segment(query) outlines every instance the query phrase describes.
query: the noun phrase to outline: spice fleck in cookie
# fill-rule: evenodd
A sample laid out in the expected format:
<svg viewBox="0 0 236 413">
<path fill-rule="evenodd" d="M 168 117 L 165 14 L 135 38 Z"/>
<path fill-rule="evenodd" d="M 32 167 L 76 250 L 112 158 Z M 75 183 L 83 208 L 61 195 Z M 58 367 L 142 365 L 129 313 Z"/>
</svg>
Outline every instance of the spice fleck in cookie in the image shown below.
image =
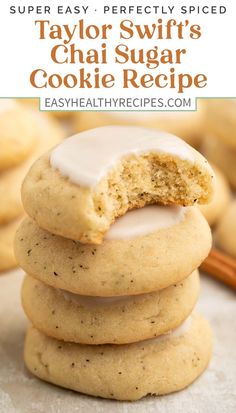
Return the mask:
<svg viewBox="0 0 236 413">
<path fill-rule="evenodd" d="M 206 160 L 196 151 L 179 138 L 153 129 L 145 129 L 133 127 L 103 127 L 84 132 L 67 139 L 47 154 L 39 159 L 32 167 L 25 179 L 22 189 L 22 198 L 26 212 L 37 222 L 39 226 L 53 233 L 85 243 L 101 244 L 105 234 L 116 218 L 123 215 L 129 210 L 135 208 L 140 208 L 148 204 L 160 203 L 165 204 L 192 205 L 196 203 L 207 203 L 211 199 L 214 189 L 214 174 Z"/>
<path fill-rule="evenodd" d="M 1 99 L 0 102 L 0 171 L 4 170 L 19 164 L 25 160 L 31 153 L 37 143 L 38 135 L 35 120 L 31 113 L 31 111 L 26 109 L 14 100 L 8 99 Z"/>
<path fill-rule="evenodd" d="M 193 315 L 178 328 L 167 334 L 153 339 L 131 344 L 119 346 L 115 345 L 104 345 L 94 346 L 68 343 L 47 337 L 32 327 L 28 331 L 25 343 L 24 355 L 26 365 L 33 374 L 46 381 L 77 391 L 90 395 L 119 400 L 137 400 L 148 394 L 157 395 L 163 395 L 183 389 L 195 380 L 207 367 L 212 352 L 212 338 L 210 328 L 206 320 L 198 315 Z"/>
<path fill-rule="evenodd" d="M 35 327 L 47 335 L 64 341 L 88 344 L 122 344 L 134 342 L 158 336 L 180 325 L 192 311 L 199 294 L 199 279 L 198 272 L 196 271 L 183 281 L 158 292 L 135 296 L 113 297 L 88 297 L 75 294 L 53 288 L 29 276 L 25 278 L 22 290 L 22 301 L 25 312 Z"/>
<path fill-rule="evenodd" d="M 193 272 L 207 256 L 211 247 L 211 232 L 208 224 L 197 207 L 163 206 L 153 205 L 129 212 L 114 223 L 108 232 L 103 243 L 97 246 L 87 245 L 58 236 L 52 234 L 39 228 L 37 224 L 29 218 L 25 219 L 17 232 L 15 242 L 15 251 L 17 259 L 20 265 L 27 273 L 53 287 L 62 289 L 82 295 L 97 296 L 117 296 L 143 294 L 165 288 L 182 280 Z"/>
</svg>

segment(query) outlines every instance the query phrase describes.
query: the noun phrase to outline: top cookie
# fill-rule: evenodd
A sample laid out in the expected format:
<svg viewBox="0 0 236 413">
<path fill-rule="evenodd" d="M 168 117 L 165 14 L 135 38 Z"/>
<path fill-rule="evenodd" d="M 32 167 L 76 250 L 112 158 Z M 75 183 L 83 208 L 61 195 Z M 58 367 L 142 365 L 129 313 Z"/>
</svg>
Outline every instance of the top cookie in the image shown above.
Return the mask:
<svg viewBox="0 0 236 413">
<path fill-rule="evenodd" d="M 105 234 L 116 218 L 123 215 L 130 209 L 143 207 L 148 204 L 159 203 L 165 205 L 175 204 L 183 206 L 209 202 L 214 190 L 214 174 L 206 160 L 196 151 L 180 139 L 164 132 L 144 128 L 115 126 L 94 129 L 71 137 L 43 156 L 34 164 L 25 179 L 22 188 L 22 200 L 27 213 L 37 222 L 39 226 L 53 233 L 85 243 L 100 244 Z"/>
<path fill-rule="evenodd" d="M 19 164 L 28 157 L 31 152 L 32 152 L 37 141 L 37 130 L 34 118 L 28 110 L 14 100 L 6 99 L 0 100 L 0 172 L 8 168 Z"/>
</svg>

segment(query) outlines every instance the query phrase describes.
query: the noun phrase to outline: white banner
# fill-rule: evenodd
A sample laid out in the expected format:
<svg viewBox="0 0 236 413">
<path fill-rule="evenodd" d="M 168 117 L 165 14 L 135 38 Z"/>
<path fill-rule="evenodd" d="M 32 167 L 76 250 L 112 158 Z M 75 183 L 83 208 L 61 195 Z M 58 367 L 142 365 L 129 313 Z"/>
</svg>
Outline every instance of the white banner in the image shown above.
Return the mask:
<svg viewBox="0 0 236 413">
<path fill-rule="evenodd" d="M 85 0 L 79 3 L 73 0 L 65 2 L 59 0 L 19 1 L 4 0 L 0 3 L 1 67 L 0 85 L 1 97 L 41 97 L 41 109 L 53 110 L 195 110 L 196 97 L 236 97 L 236 62 L 235 55 L 236 26 L 234 21 L 236 14 L 236 2 L 232 0 L 198 1 L 170 1 L 157 2 L 152 0 L 119 2 L 112 0 L 100 1 Z"/>
</svg>

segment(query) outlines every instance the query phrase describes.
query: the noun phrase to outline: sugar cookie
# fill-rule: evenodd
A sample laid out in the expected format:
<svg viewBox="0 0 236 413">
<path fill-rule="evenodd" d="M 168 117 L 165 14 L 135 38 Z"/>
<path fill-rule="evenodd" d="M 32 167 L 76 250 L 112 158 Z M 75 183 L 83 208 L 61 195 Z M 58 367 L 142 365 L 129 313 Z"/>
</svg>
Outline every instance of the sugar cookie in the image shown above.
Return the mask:
<svg viewBox="0 0 236 413">
<path fill-rule="evenodd" d="M 38 135 L 35 120 L 31 112 L 19 104 L 15 100 L 7 99 L 1 99 L 0 103 L 0 171 L 1 171 L 19 164 L 27 158 L 33 150 L 37 142 Z"/>
<path fill-rule="evenodd" d="M 64 341 L 88 344 L 105 344 L 109 343 L 118 344 L 130 343 L 158 336 L 180 325 L 192 311 L 199 294 L 199 279 L 198 272 L 196 271 L 183 281 L 160 291 L 137 296 L 113 297 L 87 297 L 66 292 L 66 291 L 53 288 L 29 276 L 25 278 L 22 290 L 22 301 L 25 312 L 35 327 L 47 335 Z"/>
<path fill-rule="evenodd" d="M 197 268 L 208 254 L 211 247 L 211 231 L 205 219 L 196 207 L 184 208 L 185 212 L 182 219 L 168 227 L 154 230 L 150 228 L 148 233 L 143 234 L 143 218 L 149 208 L 152 220 L 157 219 L 161 209 L 170 209 L 170 215 L 174 207 L 149 206 L 136 211 L 130 211 L 123 217 L 118 219 L 107 234 L 107 238 L 100 246 L 87 245 L 54 235 L 39 228 L 33 220 L 26 218 L 16 233 L 15 246 L 15 253 L 20 266 L 28 273 L 41 281 L 54 287 L 62 289 L 83 295 L 100 296 L 116 296 L 140 294 L 159 290 L 181 281 Z M 125 225 L 126 235 L 131 231 L 132 236 L 127 238 L 121 232 L 123 221 Z M 135 236 L 133 233 L 133 213 L 136 217 Z M 137 230 L 142 230 L 139 236 Z"/>
<path fill-rule="evenodd" d="M 236 258 L 236 201 L 233 201 L 228 207 L 221 218 L 221 219 L 216 229 L 215 236 L 216 243 L 227 253 Z"/>
<path fill-rule="evenodd" d="M 149 394 L 156 395 L 166 394 L 180 390 L 192 383 L 207 367 L 212 352 L 212 337 L 210 328 L 206 320 L 198 315 L 194 315 L 178 328 L 170 333 L 150 340 L 120 346 L 114 345 L 103 345 L 95 346 L 67 343 L 45 336 L 33 327 L 29 329 L 26 337 L 24 355 L 26 365 L 31 372 L 38 377 L 51 383 L 90 395 L 119 400 L 137 400 Z"/>
<path fill-rule="evenodd" d="M 236 151 L 236 99 L 210 99 L 206 101 L 206 128 L 210 134 L 214 135 L 224 144 L 228 145 Z"/>
<path fill-rule="evenodd" d="M 228 179 L 233 188 L 236 188 L 236 148 L 235 150 L 221 142 L 218 138 L 211 136 L 207 136 L 204 142 L 202 149 L 204 154 L 210 162 L 218 166 Z"/>
<path fill-rule="evenodd" d="M 67 139 L 47 154 L 43 156 L 33 165 L 24 181 L 22 189 L 22 197 L 25 210 L 32 218 L 36 220 L 39 226 L 53 233 L 85 243 L 98 244 L 102 242 L 104 235 L 116 218 L 123 215 L 130 209 L 142 207 L 146 204 L 160 203 L 166 204 L 192 205 L 196 202 L 205 204 L 211 199 L 214 189 L 213 172 L 205 159 L 196 151 L 179 138 L 151 129 L 146 129 L 131 127 L 105 127 L 92 130 L 79 134 Z"/>
<path fill-rule="evenodd" d="M 17 265 L 16 260 L 14 255 L 13 246 L 14 241 L 15 233 L 20 224 L 20 220 L 19 219 L 17 220 L 12 222 L 5 225 L 1 225 L 0 228 L 0 272 L 8 270 L 16 266 Z"/>
<path fill-rule="evenodd" d="M 53 109 L 43 113 L 48 116 L 56 118 L 59 120 L 65 120 L 71 117 L 72 117 L 73 112 L 71 111 L 58 111 Z M 19 99 L 19 101 L 23 104 L 33 108 L 36 110 L 39 110 L 40 104 L 39 99 L 35 99 L 28 98 L 24 99 Z"/>
<path fill-rule="evenodd" d="M 229 185 L 224 175 L 218 168 L 214 166 L 213 169 L 216 177 L 215 182 L 215 191 L 212 199 L 210 203 L 205 205 L 199 205 L 199 207 L 204 216 L 208 220 L 209 225 L 213 226 L 217 223 L 229 204 L 231 197 L 231 193 Z"/>
<path fill-rule="evenodd" d="M 23 207 L 21 201 L 21 196 L 20 191 L 23 179 L 34 161 L 44 152 L 61 141 L 64 136 L 64 132 L 58 124 L 58 123 L 51 119 L 38 113 L 33 113 L 33 118 L 34 118 L 38 133 L 38 143 L 33 152 L 25 162 L 18 166 L 10 169 L 0 174 L 0 225 L 7 223 L 23 214 Z"/>
</svg>

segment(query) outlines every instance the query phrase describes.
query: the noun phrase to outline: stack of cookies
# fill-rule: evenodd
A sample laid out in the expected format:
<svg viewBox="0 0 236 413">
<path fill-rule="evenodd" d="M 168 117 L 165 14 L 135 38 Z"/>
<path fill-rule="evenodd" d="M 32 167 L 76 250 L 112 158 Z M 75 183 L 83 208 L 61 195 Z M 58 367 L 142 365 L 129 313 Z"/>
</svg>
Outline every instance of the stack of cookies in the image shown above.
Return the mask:
<svg viewBox="0 0 236 413">
<path fill-rule="evenodd" d="M 27 274 L 22 288 L 22 300 L 25 311 L 33 325 L 28 331 L 25 343 L 25 362 L 31 372 L 42 379 L 61 386 L 91 395 L 122 400 L 136 400 L 148 394 L 165 394 L 185 388 L 202 373 L 208 364 L 211 353 L 211 331 L 205 319 L 193 312 L 199 293 L 199 278 L 197 269 L 209 252 L 211 245 L 211 233 L 208 225 L 195 203 L 208 203 L 214 190 L 212 171 L 204 158 L 184 142 L 174 136 L 151 129 L 113 126 L 94 129 L 69 138 L 39 159 L 32 167 L 25 179 L 22 190 L 23 203 L 29 217 L 24 220 L 16 234 L 15 250 L 18 261 Z"/>
<path fill-rule="evenodd" d="M 32 162 L 41 154 L 53 146 L 61 141 L 64 134 L 58 124 L 39 113 L 26 108 L 16 100 L 10 99 L 2 99 L 0 105 L 0 200 L 0 271 L 4 271 L 16 266 L 16 262 L 13 250 L 13 244 L 15 232 L 23 215 L 23 209 L 21 201 L 20 190 L 23 179 Z"/>
</svg>

